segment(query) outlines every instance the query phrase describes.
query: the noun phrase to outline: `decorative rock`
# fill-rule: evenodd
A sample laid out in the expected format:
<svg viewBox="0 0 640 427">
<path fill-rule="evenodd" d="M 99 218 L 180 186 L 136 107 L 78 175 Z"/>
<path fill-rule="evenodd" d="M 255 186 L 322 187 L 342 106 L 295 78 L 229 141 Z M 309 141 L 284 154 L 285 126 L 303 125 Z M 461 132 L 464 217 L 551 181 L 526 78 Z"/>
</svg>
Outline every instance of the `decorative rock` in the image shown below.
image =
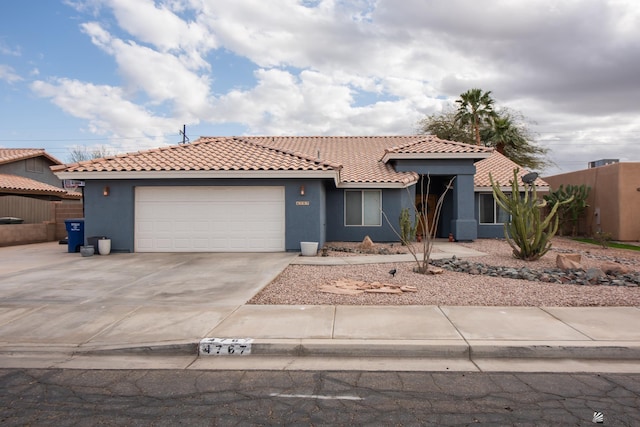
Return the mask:
<svg viewBox="0 0 640 427">
<path fill-rule="evenodd" d="M 363 240 L 359 247 L 360 250 L 365 253 L 370 253 L 375 252 L 375 246 L 373 242 L 369 236 L 366 236 Z"/>
<path fill-rule="evenodd" d="M 598 285 L 619 286 L 636 287 L 640 285 L 640 272 L 632 270 L 625 274 L 613 273 L 607 274 L 601 269 L 596 268 L 585 271 L 581 269 L 564 270 L 547 268 L 539 270 L 535 270 L 527 267 L 517 268 L 485 265 L 481 263 L 472 263 L 467 260 L 453 259 L 431 260 L 432 264 L 451 271 L 476 275 L 487 275 L 491 277 L 497 277 L 562 284 L 587 285 Z"/>
<path fill-rule="evenodd" d="M 437 274 L 441 274 L 444 272 L 443 268 L 433 266 L 429 265 L 428 267 L 428 271 L 429 273 L 434 275 Z"/>
<path fill-rule="evenodd" d="M 600 280 L 601 279 L 606 277 L 606 275 L 601 269 L 597 268 L 591 268 L 586 271 L 586 281 L 591 284 L 596 284 L 601 283 Z"/>
<path fill-rule="evenodd" d="M 556 258 L 556 264 L 558 268 L 565 270 L 582 269 L 581 262 L 581 254 L 567 254 L 558 254 Z"/>
<path fill-rule="evenodd" d="M 619 263 L 615 262 L 606 262 L 602 264 L 601 269 L 607 274 L 626 274 L 630 272 L 629 268 Z"/>
</svg>

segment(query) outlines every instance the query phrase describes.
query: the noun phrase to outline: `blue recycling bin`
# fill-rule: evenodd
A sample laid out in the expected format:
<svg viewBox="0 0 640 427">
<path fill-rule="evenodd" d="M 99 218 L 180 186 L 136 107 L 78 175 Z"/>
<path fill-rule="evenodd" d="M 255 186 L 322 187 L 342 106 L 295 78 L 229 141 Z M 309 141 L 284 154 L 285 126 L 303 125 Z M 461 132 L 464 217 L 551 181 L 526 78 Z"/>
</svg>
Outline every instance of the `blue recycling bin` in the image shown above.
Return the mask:
<svg viewBox="0 0 640 427">
<path fill-rule="evenodd" d="M 68 253 L 80 252 L 80 246 L 84 246 L 84 218 L 77 219 L 69 219 L 65 220 L 65 225 L 68 237 Z"/>
</svg>

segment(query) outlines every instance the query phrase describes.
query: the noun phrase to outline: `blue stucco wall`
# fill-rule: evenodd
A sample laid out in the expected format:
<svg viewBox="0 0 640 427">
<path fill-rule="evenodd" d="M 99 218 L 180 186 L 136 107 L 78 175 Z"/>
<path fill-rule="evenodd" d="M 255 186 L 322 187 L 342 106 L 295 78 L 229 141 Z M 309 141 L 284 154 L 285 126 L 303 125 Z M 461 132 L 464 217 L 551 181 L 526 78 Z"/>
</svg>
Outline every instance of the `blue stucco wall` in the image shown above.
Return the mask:
<svg viewBox="0 0 640 427">
<path fill-rule="evenodd" d="M 475 207 L 474 186 L 474 177 L 476 169 L 474 163 L 474 159 L 452 159 L 422 160 L 404 159 L 395 161 L 395 169 L 399 171 L 413 171 L 422 175 L 428 175 L 433 178 L 444 176 L 456 176 L 452 189 L 446 197 L 441 213 L 441 220 L 438 230 L 438 237 L 445 237 L 451 232 L 455 239 L 461 241 L 470 241 L 478 238 L 478 224 Z"/>
<path fill-rule="evenodd" d="M 300 251 L 300 241 L 318 241 L 322 246 L 326 239 L 326 219 L 325 215 L 326 191 L 324 183 L 320 180 L 288 179 L 223 180 L 215 179 L 183 179 L 177 180 L 87 180 L 85 187 L 85 237 L 98 236 L 108 236 L 112 241 L 112 251 L 117 252 L 134 252 L 135 194 L 135 186 L 285 186 L 285 219 L 286 223 L 285 246 L 287 251 Z M 103 187 L 109 185 L 111 194 L 107 197 L 103 196 Z M 298 206 L 295 201 L 309 201 L 309 206 Z M 305 196 L 300 195 L 300 185 L 305 186 Z"/>
<path fill-rule="evenodd" d="M 480 211 L 479 202 L 481 193 L 475 193 L 475 206 L 476 218 L 478 222 L 478 238 L 504 238 L 504 224 L 480 224 Z"/>
<path fill-rule="evenodd" d="M 327 188 L 326 194 L 327 200 L 327 235 L 326 241 L 362 241 L 367 235 L 375 242 L 398 242 L 399 238 L 393 231 L 388 221 L 382 216 L 382 226 L 346 226 L 344 222 L 344 189 Z M 414 186 L 407 189 L 382 189 L 382 209 L 395 229 L 399 230 L 399 220 L 400 212 L 403 207 L 412 207 L 415 193 Z"/>
</svg>

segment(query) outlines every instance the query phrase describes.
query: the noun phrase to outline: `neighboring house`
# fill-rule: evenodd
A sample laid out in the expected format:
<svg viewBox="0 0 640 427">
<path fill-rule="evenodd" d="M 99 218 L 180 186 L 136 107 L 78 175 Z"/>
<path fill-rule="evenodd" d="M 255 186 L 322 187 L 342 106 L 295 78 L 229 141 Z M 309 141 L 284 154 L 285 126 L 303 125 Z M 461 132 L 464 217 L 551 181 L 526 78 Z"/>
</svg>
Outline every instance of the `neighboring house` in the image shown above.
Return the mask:
<svg viewBox="0 0 640 427">
<path fill-rule="evenodd" d="M 68 217 L 67 214 L 82 213 L 81 193 L 69 192 L 62 187 L 62 181 L 52 173 L 50 166 L 63 164 L 42 149 L 0 149 L 0 217 L 2 222 L 17 222 L 21 225 L 0 225 L 0 246 L 21 244 L 53 240 L 66 236 L 63 220 Z M 65 202 L 63 208 L 61 201 Z"/>
<path fill-rule="evenodd" d="M 51 166 L 63 165 L 61 162 L 41 149 L 16 149 L 0 148 L 0 197 L 9 195 L 26 197 L 43 200 L 58 200 L 65 199 L 78 200 L 82 198 L 80 193 L 69 192 L 63 188 L 63 182 L 51 171 Z"/>
<path fill-rule="evenodd" d="M 583 222 L 581 222 L 579 232 L 588 235 L 592 235 L 596 232 L 600 231 L 611 234 L 612 238 L 619 241 L 640 241 L 640 221 L 637 216 L 640 211 L 640 162 L 610 163 L 604 162 L 592 162 L 593 167 L 587 169 L 546 177 L 545 179 L 555 191 L 561 185 L 585 185 L 591 187 L 590 195 L 587 201 L 588 205 Z"/>
<path fill-rule="evenodd" d="M 62 188 L 62 181 L 54 175 L 49 166 L 61 165 L 61 162 L 41 149 L 22 149 L 0 148 L 0 174 L 10 175 L 27 178 L 50 185 L 55 187 Z"/>
<path fill-rule="evenodd" d="M 437 232 L 437 237 L 447 237 L 451 232 L 456 240 L 470 241 L 480 237 L 503 237 L 503 231 L 495 212 L 490 222 L 490 192 L 484 172 L 481 181 L 475 183 L 476 168 L 484 170 L 482 162 L 487 161 L 486 173 L 501 167 L 499 180 L 512 178 L 513 163 L 489 148 L 442 140 L 432 136 L 410 136 L 332 137 L 203 137 L 193 143 L 98 159 L 52 168 L 60 179 L 85 180 L 85 236 L 104 235 L 112 238 L 112 249 L 118 251 L 155 252 L 238 251 L 298 251 L 301 241 L 361 241 L 367 234 L 375 241 L 399 241 L 388 221 L 397 229 L 400 210 L 421 202 L 432 204 L 432 200 L 420 200 L 420 189 L 430 180 L 430 192 L 436 198 L 442 194 L 451 178 L 455 178 L 451 189 L 447 192 Z"/>
</svg>

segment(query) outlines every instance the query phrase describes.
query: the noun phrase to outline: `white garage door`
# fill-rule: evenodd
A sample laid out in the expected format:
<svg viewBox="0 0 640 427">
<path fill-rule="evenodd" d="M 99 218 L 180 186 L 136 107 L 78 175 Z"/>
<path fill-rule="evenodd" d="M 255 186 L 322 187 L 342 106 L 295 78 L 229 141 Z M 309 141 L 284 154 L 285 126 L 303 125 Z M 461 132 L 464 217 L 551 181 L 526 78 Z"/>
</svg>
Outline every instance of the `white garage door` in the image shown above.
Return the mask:
<svg viewBox="0 0 640 427">
<path fill-rule="evenodd" d="M 284 187 L 137 187 L 135 197 L 135 252 L 273 252 L 285 250 L 285 203 Z"/>
</svg>

